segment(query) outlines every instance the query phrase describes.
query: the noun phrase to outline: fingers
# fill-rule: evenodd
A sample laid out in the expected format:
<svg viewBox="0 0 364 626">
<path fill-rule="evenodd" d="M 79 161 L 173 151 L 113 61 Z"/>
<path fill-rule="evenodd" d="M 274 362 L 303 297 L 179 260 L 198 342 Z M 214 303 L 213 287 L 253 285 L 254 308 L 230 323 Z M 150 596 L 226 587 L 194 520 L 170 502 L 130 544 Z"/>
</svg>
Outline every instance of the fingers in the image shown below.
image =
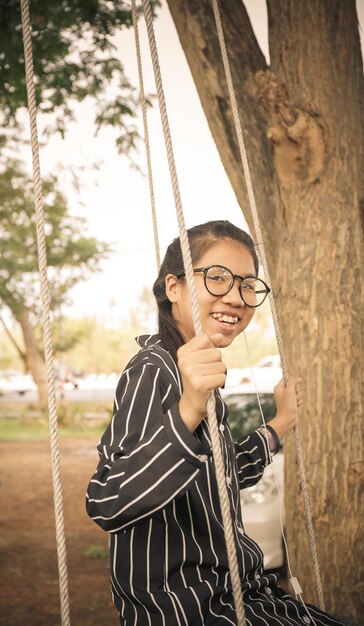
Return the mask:
<svg viewBox="0 0 364 626">
<path fill-rule="evenodd" d="M 202 333 L 197 335 L 190 340 L 178 349 L 178 353 L 192 352 L 202 350 L 209 348 L 215 348 L 222 344 L 224 340 L 223 334 L 219 333 L 209 337 L 206 333 Z"/>
<path fill-rule="evenodd" d="M 301 387 L 302 379 L 298 377 L 289 376 L 286 384 L 283 377 L 275 387 L 274 391 L 278 396 L 282 396 L 286 391 L 288 392 L 295 393 L 296 399 L 296 403 L 298 407 L 302 405 L 303 401 L 303 395 Z"/>
<path fill-rule="evenodd" d="M 226 376 L 227 370 L 225 365 L 222 360 L 222 354 L 220 349 L 216 345 L 223 337 L 220 333 L 211 338 L 203 333 L 195 337 L 181 347 L 177 352 L 179 369 L 180 369 L 184 382 L 190 385 L 197 391 L 211 390 L 224 385 L 226 381 Z"/>
<path fill-rule="evenodd" d="M 203 333 L 200 335 L 196 336 L 178 349 L 177 353 L 179 362 L 180 364 L 187 360 L 197 364 L 222 362 L 222 355 L 221 351 L 210 337 Z M 221 334 L 215 336 L 215 340 L 219 341 L 219 337 L 223 338 Z"/>
<path fill-rule="evenodd" d="M 274 389 L 274 395 L 277 409 L 277 413 L 271 422 L 272 426 L 280 437 L 285 436 L 298 422 L 298 415 L 297 408 L 302 405 L 303 398 L 301 388 L 301 379 L 296 377 L 288 377 L 287 385 L 282 378 Z"/>
</svg>

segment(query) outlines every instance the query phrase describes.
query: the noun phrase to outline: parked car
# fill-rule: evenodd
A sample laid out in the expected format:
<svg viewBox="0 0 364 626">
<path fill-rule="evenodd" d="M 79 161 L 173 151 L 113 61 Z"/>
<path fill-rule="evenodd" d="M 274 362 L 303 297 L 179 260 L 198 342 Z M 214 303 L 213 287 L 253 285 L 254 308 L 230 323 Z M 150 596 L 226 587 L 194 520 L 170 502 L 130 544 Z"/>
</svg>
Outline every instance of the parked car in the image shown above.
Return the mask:
<svg viewBox="0 0 364 626">
<path fill-rule="evenodd" d="M 0 395 L 16 394 L 23 395 L 30 391 L 36 391 L 37 389 L 32 376 L 29 374 L 25 374 L 17 370 L 8 369 L 0 371 Z"/>
<path fill-rule="evenodd" d="M 285 555 L 282 538 L 280 514 L 280 499 L 282 503 L 282 523 L 284 528 L 284 457 L 282 449 L 273 458 L 273 463 L 266 468 L 260 481 L 254 486 L 241 490 L 241 501 L 244 527 L 248 535 L 256 541 L 264 553 L 264 569 L 269 570 L 284 569 L 285 563 Z M 234 439 L 239 439 L 263 425 L 255 388 L 247 383 L 234 387 L 226 388 L 221 392 L 228 407 L 229 413 L 229 421 Z M 259 398 L 266 424 L 274 417 L 276 411 L 274 397 L 269 385 L 266 387 L 260 387 Z"/>
<path fill-rule="evenodd" d="M 260 387 L 269 387 L 271 392 L 277 383 L 278 383 L 282 376 L 282 372 L 279 354 L 275 354 L 264 357 L 251 367 L 239 369 L 230 369 L 227 374 L 226 387 L 235 386 L 239 384 L 255 383 Z"/>
</svg>

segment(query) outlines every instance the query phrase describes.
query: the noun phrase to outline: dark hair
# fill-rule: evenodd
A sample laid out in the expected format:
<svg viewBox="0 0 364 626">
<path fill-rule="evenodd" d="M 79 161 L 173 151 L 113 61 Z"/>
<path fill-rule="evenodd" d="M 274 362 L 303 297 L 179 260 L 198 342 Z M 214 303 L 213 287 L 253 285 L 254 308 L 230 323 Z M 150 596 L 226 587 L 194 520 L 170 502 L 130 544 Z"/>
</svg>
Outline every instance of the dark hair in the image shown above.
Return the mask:
<svg viewBox="0 0 364 626">
<path fill-rule="evenodd" d="M 172 304 L 166 295 L 165 286 L 165 279 L 168 274 L 179 275 L 184 273 L 183 260 L 179 236 L 168 247 L 156 281 L 153 286 L 153 292 L 157 302 L 158 310 L 158 325 L 163 347 L 169 351 L 175 359 L 178 349 L 184 342 L 172 314 Z M 225 220 L 211 221 L 198 225 L 187 230 L 188 238 L 191 251 L 192 263 L 196 264 L 203 255 L 214 245 L 219 241 L 229 239 L 243 244 L 250 252 L 254 263 L 256 274 L 258 274 L 259 262 L 254 243 L 249 234 Z"/>
</svg>

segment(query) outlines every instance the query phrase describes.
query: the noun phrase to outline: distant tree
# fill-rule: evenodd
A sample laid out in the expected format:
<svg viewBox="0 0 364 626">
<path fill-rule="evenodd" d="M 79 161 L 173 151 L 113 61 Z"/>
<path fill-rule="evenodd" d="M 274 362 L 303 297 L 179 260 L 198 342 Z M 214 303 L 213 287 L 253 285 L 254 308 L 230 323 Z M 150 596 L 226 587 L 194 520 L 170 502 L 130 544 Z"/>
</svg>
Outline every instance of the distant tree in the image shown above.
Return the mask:
<svg viewBox="0 0 364 626">
<path fill-rule="evenodd" d="M 78 319 L 64 318 L 64 333 L 66 338 L 76 335 L 80 338 L 72 347 L 69 342 L 64 359 L 69 368 L 75 370 L 82 370 L 89 373 L 104 373 L 121 372 L 131 358 L 135 353 L 136 348 L 135 337 L 138 333 L 129 320 L 125 320 L 117 327 L 106 326 L 95 318 L 84 318 Z M 83 332 L 87 329 L 87 335 Z"/>
<path fill-rule="evenodd" d="M 72 101 L 80 102 L 87 98 L 92 98 L 95 104 L 95 123 L 97 128 L 104 124 L 111 125 L 118 129 L 117 145 L 120 151 L 131 155 L 130 149 L 135 148 L 138 132 L 132 121 L 135 116 L 138 102 L 137 93 L 125 74 L 123 64 L 117 56 L 114 36 L 123 28 L 128 28 L 132 25 L 130 3 L 121 1 L 109 2 L 102 0 L 32 0 L 30 7 L 32 30 L 32 39 L 37 100 L 40 113 L 53 113 L 48 133 L 56 131 L 64 136 L 68 125 L 74 118 Z M 0 145 L 6 143 L 12 128 L 19 127 L 21 113 L 27 105 L 24 71 L 24 58 L 21 23 L 20 2 L 12 0 L 0 0 L 0 126 L 4 127 L 0 135 Z"/>
<path fill-rule="evenodd" d="M 6 168 L 0 175 L 0 228 L 1 250 L 0 277 L 0 302 L 9 309 L 21 328 L 24 345 L 23 359 L 26 370 L 31 372 L 39 390 L 40 401 L 44 406 L 46 398 L 44 363 L 42 346 L 37 329 L 39 325 L 40 309 L 38 265 L 32 183 L 19 161 L 9 161 Z M 90 273 L 98 270 L 100 262 L 110 249 L 108 245 L 86 235 L 87 224 L 85 220 L 70 215 L 65 198 L 57 188 L 57 184 L 54 176 L 49 176 L 44 182 L 43 187 L 45 206 L 47 256 L 49 268 L 49 280 L 52 310 L 56 310 L 67 298 L 71 287 L 87 277 Z"/>
<path fill-rule="evenodd" d="M 156 329 L 157 323 L 157 309 L 154 296 L 150 288 L 144 287 L 141 292 L 138 300 L 138 304 L 130 310 L 129 314 L 131 327 L 135 329 L 138 334 L 152 332 Z"/>
</svg>

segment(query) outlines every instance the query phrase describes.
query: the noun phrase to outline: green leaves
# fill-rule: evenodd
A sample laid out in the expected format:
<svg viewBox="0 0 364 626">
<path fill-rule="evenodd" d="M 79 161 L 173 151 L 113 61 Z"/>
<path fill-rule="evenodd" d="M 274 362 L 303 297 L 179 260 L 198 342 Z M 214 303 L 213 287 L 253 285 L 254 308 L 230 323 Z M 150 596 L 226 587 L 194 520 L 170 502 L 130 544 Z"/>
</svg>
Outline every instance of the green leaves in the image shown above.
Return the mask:
<svg viewBox="0 0 364 626">
<path fill-rule="evenodd" d="M 7 169 L 0 174 L 0 237 L 1 243 L 0 280 L 0 298 L 4 300 L 12 310 L 16 307 L 33 309 L 36 313 L 39 307 L 38 262 L 35 216 L 32 182 L 18 161 L 12 160 L 7 162 Z M 43 184 L 46 243 L 52 304 L 59 304 L 64 301 L 70 288 L 90 273 L 98 270 L 101 261 L 110 251 L 110 245 L 86 235 L 87 225 L 84 219 L 70 215 L 65 198 L 57 187 L 57 182 L 55 176 L 49 176 Z"/>
<path fill-rule="evenodd" d="M 117 143 L 121 152 L 135 145 L 137 133 L 134 126 L 131 130 L 131 137 L 127 138 L 129 121 L 135 117 L 138 101 L 136 92 L 125 75 L 124 68 L 117 54 L 115 39 L 121 28 L 130 28 L 131 22 L 130 2 L 99 0 L 31 0 L 30 10 L 37 103 L 41 112 L 56 113 L 56 122 L 52 129 L 64 135 L 68 124 L 73 118 L 70 100 L 83 101 L 87 96 L 96 100 L 95 120 L 98 127 L 108 124 L 122 129 L 121 139 Z M 24 66 L 24 59 L 20 7 L 20 2 L 12 0 L 0 0 L 0 125 L 5 127 L 18 124 L 18 111 L 27 106 Z"/>
</svg>

